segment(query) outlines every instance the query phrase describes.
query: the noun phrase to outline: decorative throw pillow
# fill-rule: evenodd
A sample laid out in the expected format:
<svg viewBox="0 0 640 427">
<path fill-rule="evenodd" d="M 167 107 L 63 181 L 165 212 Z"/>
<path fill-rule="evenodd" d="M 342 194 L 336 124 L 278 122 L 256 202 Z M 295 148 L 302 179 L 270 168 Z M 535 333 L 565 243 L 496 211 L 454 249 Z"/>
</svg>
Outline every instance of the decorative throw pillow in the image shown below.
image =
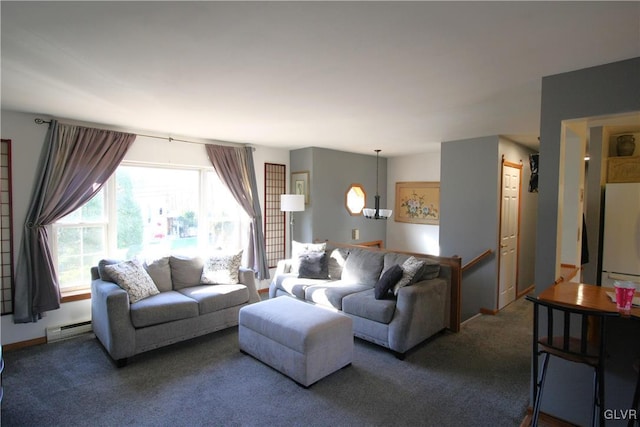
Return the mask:
<svg viewBox="0 0 640 427">
<path fill-rule="evenodd" d="M 120 287 L 127 291 L 131 304 L 153 295 L 159 294 L 159 291 L 151 278 L 142 265 L 136 261 L 126 261 L 117 264 L 105 265 L 104 269 L 115 281 Z"/>
<path fill-rule="evenodd" d="M 421 268 L 424 268 L 424 261 L 416 259 L 415 257 L 411 256 L 402 265 L 403 275 L 401 279 L 395 285 L 393 289 L 394 295 L 397 296 L 399 289 L 412 283 L 414 278 Z"/>
<path fill-rule="evenodd" d="M 402 278 L 403 274 L 403 270 L 400 266 L 396 264 L 391 267 L 384 272 L 376 284 L 374 289 L 374 293 L 375 299 L 383 299 L 387 296 L 389 292 L 398 281 Z"/>
<path fill-rule="evenodd" d="M 222 254 L 211 256 L 205 260 L 200 282 L 206 284 L 235 284 L 239 283 L 239 270 L 241 266 L 242 256 L 243 250 L 235 254 Z"/>
<path fill-rule="evenodd" d="M 328 258 L 325 251 L 322 252 L 304 252 L 298 256 L 299 265 L 298 272 L 298 277 L 302 278 L 317 279 L 329 279 L 328 268 Z"/>
<path fill-rule="evenodd" d="M 320 243 L 303 243 L 295 241 L 292 241 L 292 245 L 291 250 L 292 253 L 291 258 L 292 260 L 291 273 L 298 273 L 299 265 L 299 258 L 300 254 L 307 252 L 326 252 L 326 242 Z"/>
</svg>

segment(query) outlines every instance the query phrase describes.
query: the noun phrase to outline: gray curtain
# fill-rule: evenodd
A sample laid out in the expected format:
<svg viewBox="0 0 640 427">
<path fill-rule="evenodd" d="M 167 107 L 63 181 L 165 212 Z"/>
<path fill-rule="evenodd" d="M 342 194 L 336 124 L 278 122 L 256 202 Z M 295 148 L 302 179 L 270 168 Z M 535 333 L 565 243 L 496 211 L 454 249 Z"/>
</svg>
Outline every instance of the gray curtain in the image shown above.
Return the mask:
<svg viewBox="0 0 640 427">
<path fill-rule="evenodd" d="M 91 199 L 101 188 L 117 167 L 137 136 L 132 134 L 61 124 L 52 119 L 39 163 L 39 171 L 25 223 L 16 270 L 14 306 L 14 323 L 36 322 L 44 313 L 60 307 L 60 292 L 56 271 L 51 252 L 47 226 L 70 213 Z"/>
<path fill-rule="evenodd" d="M 258 195 L 253 158 L 253 149 L 249 147 L 236 147 L 212 145 L 208 144 L 206 148 L 208 156 L 218 175 L 229 189 L 238 203 L 242 206 L 251 219 L 251 235 L 248 249 L 249 259 L 249 264 L 257 274 L 258 279 L 270 279 L 269 271 L 267 263 L 265 241 L 263 231 L 261 210 Z"/>
</svg>

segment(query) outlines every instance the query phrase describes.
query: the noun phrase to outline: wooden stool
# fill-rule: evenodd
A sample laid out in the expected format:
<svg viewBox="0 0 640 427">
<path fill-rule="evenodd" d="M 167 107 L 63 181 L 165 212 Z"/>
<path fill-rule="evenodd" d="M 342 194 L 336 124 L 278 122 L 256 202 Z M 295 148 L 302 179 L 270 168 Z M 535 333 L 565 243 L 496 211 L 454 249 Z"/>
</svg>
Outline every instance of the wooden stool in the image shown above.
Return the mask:
<svg viewBox="0 0 640 427">
<path fill-rule="evenodd" d="M 628 423 L 628 427 L 633 427 L 634 424 L 640 424 L 640 420 L 638 419 L 640 415 L 640 358 L 635 361 L 633 366 L 635 370 L 638 374 L 632 405 L 632 409 L 635 409 L 635 418 L 630 417 Z"/>
<path fill-rule="evenodd" d="M 605 340 L 605 318 L 618 315 L 613 313 L 583 309 L 556 304 L 527 295 L 526 299 L 534 303 L 533 348 L 533 388 L 534 404 L 531 426 L 537 426 L 544 383 L 550 356 L 554 356 L 572 362 L 588 365 L 594 369 L 593 411 L 592 416 L 592 423 L 594 427 L 599 419 L 599 426 L 604 426 L 605 392 L 604 380 Z M 546 309 L 547 336 L 539 337 L 539 310 L 541 306 Z M 578 320 L 579 334 L 571 335 L 571 320 Z M 538 376 L 539 367 L 538 360 L 539 355 L 544 355 L 541 372 Z M 560 325 L 559 332 L 555 331 L 553 323 L 557 320 Z M 594 330 L 599 332 L 599 340 L 592 337 Z M 595 321 L 593 325 L 590 319 Z"/>
</svg>

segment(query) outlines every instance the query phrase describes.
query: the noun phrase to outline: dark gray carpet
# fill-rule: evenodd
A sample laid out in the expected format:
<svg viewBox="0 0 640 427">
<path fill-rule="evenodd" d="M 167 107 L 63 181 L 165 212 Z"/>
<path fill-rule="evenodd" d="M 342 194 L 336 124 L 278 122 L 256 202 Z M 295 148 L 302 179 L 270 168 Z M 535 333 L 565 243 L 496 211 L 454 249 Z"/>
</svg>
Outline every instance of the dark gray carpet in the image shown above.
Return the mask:
<svg viewBox="0 0 640 427">
<path fill-rule="evenodd" d="M 356 339 L 353 364 L 305 389 L 279 373 L 238 350 L 237 327 L 134 357 L 125 368 L 116 369 L 93 335 L 88 334 L 69 340 L 5 353 L 6 366 L 2 381 L 5 391 L 1 413 L 2 426 L 120 426 L 124 425 L 181 426 L 215 425 L 226 426 L 418 426 L 518 426 L 523 419 L 529 399 L 531 321 L 531 304 L 520 299 L 495 316 L 480 316 L 466 323 L 459 334 L 444 333 L 421 345 L 401 361 L 382 348 Z"/>
</svg>

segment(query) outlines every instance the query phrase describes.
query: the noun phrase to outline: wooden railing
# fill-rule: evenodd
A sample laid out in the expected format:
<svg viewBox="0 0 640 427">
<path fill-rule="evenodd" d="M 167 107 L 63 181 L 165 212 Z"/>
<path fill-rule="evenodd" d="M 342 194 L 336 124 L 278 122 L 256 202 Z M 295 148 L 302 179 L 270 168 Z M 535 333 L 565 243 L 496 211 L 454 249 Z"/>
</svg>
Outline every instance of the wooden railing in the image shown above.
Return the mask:
<svg viewBox="0 0 640 427">
<path fill-rule="evenodd" d="M 374 240 L 376 241 L 363 242 L 359 243 L 355 243 L 356 246 L 371 247 L 382 249 L 384 249 L 384 244 L 382 240 Z"/>
<path fill-rule="evenodd" d="M 480 254 L 464 265 L 462 267 L 462 273 L 463 273 L 470 268 L 474 266 L 490 255 L 494 253 L 492 249 L 487 249 L 487 250 Z"/>
</svg>

